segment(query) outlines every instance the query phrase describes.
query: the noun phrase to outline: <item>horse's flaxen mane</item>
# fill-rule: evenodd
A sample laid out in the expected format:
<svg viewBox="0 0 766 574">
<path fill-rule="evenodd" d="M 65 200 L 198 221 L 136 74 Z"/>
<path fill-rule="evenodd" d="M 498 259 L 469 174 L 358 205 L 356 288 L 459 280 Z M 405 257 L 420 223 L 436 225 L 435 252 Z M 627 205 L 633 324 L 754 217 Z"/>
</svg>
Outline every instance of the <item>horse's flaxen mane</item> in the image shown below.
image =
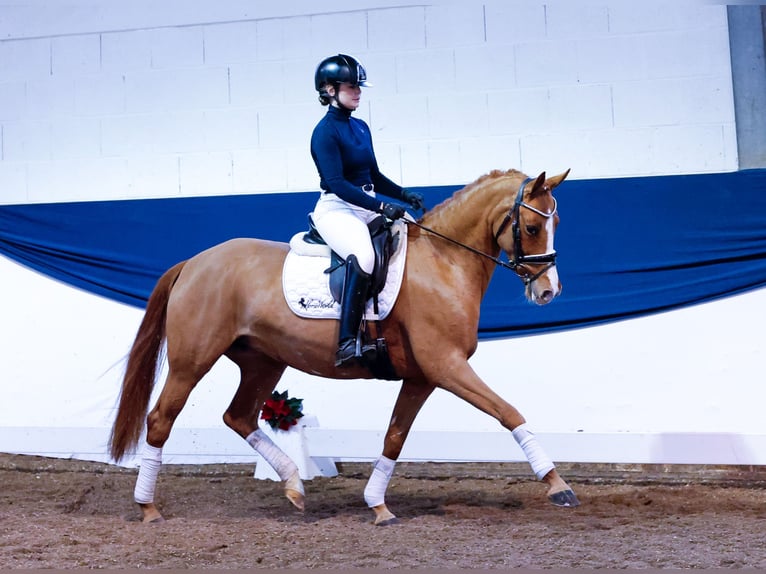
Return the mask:
<svg viewBox="0 0 766 574">
<path fill-rule="evenodd" d="M 495 169 L 481 176 L 476 180 L 457 191 L 452 196 L 436 206 L 430 211 L 425 214 L 423 221 L 433 225 L 437 225 L 446 218 L 452 218 L 449 214 L 455 209 L 461 212 L 460 207 L 470 200 L 476 191 L 484 188 L 488 182 L 494 181 L 506 177 L 514 177 L 520 180 L 524 177 L 523 173 L 515 169 L 503 170 Z"/>
</svg>

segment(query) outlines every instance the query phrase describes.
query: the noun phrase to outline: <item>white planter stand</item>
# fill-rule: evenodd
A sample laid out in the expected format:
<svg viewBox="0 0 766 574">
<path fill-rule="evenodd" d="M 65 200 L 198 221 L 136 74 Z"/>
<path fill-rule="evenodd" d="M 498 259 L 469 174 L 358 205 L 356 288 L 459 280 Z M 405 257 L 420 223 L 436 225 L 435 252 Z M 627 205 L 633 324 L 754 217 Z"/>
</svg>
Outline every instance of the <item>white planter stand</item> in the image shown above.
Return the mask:
<svg viewBox="0 0 766 574">
<path fill-rule="evenodd" d="M 305 415 L 288 430 L 272 429 L 270 425 L 264 421 L 259 423 L 259 427 L 295 462 L 298 467 L 301 479 L 308 480 L 318 476 L 332 477 L 339 475 L 333 458 L 319 457 L 310 457 L 307 442 L 305 427 L 319 427 L 317 416 Z M 261 479 L 280 481 L 280 478 L 271 466 L 264 460 L 259 458 L 255 466 L 254 478 Z"/>
</svg>

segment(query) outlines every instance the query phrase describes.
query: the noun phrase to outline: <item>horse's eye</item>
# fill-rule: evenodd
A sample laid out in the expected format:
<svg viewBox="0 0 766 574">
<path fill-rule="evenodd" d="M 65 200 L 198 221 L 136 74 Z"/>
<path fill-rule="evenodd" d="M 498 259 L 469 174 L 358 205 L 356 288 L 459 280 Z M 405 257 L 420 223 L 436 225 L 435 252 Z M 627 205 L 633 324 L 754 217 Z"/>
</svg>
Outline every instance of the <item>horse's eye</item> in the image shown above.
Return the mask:
<svg viewBox="0 0 766 574">
<path fill-rule="evenodd" d="M 539 227 L 537 226 L 531 225 L 527 225 L 526 227 L 526 231 L 529 235 L 534 236 L 536 236 L 539 232 Z"/>
</svg>

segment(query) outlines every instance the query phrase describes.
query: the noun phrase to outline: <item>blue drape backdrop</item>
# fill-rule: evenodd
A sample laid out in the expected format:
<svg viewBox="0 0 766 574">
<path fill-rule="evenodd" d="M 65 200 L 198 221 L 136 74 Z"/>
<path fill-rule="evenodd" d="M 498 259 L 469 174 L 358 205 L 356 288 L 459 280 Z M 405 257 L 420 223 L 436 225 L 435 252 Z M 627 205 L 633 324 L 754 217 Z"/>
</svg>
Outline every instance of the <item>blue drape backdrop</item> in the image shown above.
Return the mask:
<svg viewBox="0 0 766 574">
<path fill-rule="evenodd" d="M 537 307 L 526 302 L 520 280 L 510 271 L 498 268 L 483 303 L 479 334 L 482 340 L 575 328 L 674 309 L 766 286 L 766 169 L 715 174 L 565 181 L 557 190 L 561 222 L 556 237 L 559 273 L 563 284 L 563 294 L 549 306 Z M 0 206 L 0 253 L 26 266 L 77 287 L 131 305 L 143 307 L 158 277 L 176 262 L 230 238 L 248 236 L 284 241 L 304 228 L 317 196 L 316 192 L 255 195 L 17 205 Z M 429 206 L 438 204 L 461 186 L 419 187 Z"/>
</svg>

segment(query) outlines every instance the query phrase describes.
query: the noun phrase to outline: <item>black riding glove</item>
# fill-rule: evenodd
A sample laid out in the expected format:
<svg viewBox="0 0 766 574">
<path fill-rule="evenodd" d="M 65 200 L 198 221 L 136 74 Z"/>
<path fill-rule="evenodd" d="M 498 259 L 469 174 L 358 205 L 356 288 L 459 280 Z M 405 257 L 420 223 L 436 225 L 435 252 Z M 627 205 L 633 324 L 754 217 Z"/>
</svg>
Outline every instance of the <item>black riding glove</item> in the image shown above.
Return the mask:
<svg viewBox="0 0 766 574">
<path fill-rule="evenodd" d="M 383 203 L 382 202 L 378 212 L 384 215 L 389 219 L 394 220 L 401 218 L 405 215 L 405 209 L 401 206 L 396 204 L 388 203 Z"/>
<path fill-rule="evenodd" d="M 425 211 L 424 197 L 420 193 L 404 189 L 402 192 L 402 199 L 416 210 Z"/>
</svg>

